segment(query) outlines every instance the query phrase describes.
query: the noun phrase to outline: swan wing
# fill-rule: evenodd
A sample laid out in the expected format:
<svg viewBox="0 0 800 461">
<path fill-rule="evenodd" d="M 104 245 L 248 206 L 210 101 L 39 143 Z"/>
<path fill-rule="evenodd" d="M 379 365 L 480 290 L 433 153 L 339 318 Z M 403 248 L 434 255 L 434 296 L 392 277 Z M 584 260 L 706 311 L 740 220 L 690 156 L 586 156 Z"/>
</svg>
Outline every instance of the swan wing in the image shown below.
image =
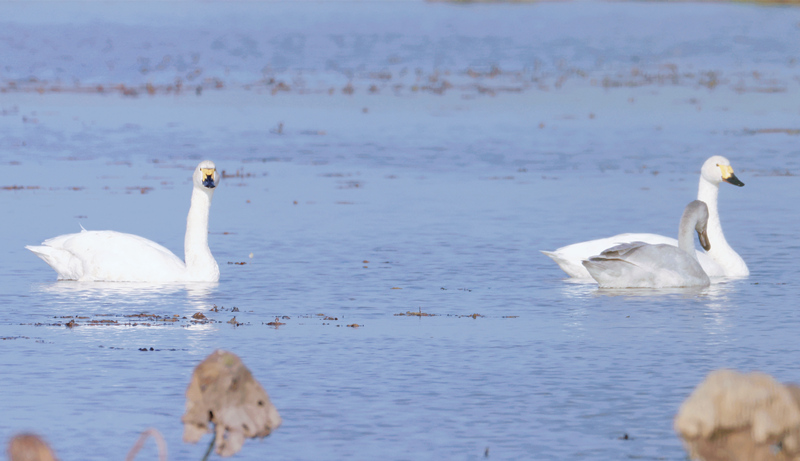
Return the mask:
<svg viewBox="0 0 800 461">
<path fill-rule="evenodd" d="M 581 279 L 590 279 L 591 275 L 581 262 L 610 248 L 624 243 L 639 242 L 651 244 L 665 244 L 677 247 L 678 243 L 676 239 L 656 234 L 644 233 L 623 233 L 611 237 L 581 242 L 565 246 L 551 252 L 547 251 L 541 251 L 555 261 L 563 271 L 571 277 Z M 725 270 L 717 261 L 704 251 L 696 250 L 697 255 L 700 265 L 709 277 L 721 277 L 727 275 Z M 712 241 L 712 249 L 715 247 Z"/>
<path fill-rule="evenodd" d="M 709 285 L 709 279 L 698 262 L 677 247 L 666 244 L 653 245 L 640 242 L 632 242 L 609 248 L 597 256 L 593 256 L 583 263 L 587 270 L 601 287 L 616 288 L 659 288 L 705 286 Z"/>
<path fill-rule="evenodd" d="M 186 266 L 179 258 L 166 248 L 150 240 L 135 235 L 112 231 L 83 231 L 79 233 L 62 235 L 44 241 L 41 246 L 32 246 L 26 247 L 50 265 L 57 272 L 59 280 L 100 281 L 156 282 L 182 281 L 186 274 Z"/>
<path fill-rule="evenodd" d="M 576 278 L 588 279 L 592 277 L 581 262 L 593 256 L 598 255 L 607 249 L 624 243 L 641 242 L 652 244 L 669 244 L 677 247 L 677 240 L 656 234 L 642 233 L 624 233 L 610 237 L 581 242 L 562 247 L 552 252 L 541 251 L 552 259 L 571 277 Z"/>
</svg>

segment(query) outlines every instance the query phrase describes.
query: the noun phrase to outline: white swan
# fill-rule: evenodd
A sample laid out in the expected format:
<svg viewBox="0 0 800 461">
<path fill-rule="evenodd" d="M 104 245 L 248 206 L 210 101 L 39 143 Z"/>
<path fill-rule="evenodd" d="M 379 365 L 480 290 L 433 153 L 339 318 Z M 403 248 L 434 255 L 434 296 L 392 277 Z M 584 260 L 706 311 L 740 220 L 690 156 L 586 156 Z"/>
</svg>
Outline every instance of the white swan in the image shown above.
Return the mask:
<svg viewBox="0 0 800 461">
<path fill-rule="evenodd" d="M 650 244 L 642 242 L 625 243 L 605 250 L 600 255 L 591 257 L 581 263 L 602 288 L 656 288 L 703 287 L 710 285 L 710 279 L 699 264 L 693 240 L 692 230 L 696 230 L 701 244 L 706 251 L 712 248 L 706 233 L 709 217 L 709 210 L 704 202 L 696 200 L 686 206 L 680 221 L 677 247 L 667 244 Z"/>
<path fill-rule="evenodd" d="M 736 251 L 732 249 L 726 240 L 721 226 L 718 209 L 719 184 L 723 181 L 740 187 L 745 185 L 735 175 L 728 159 L 721 156 L 713 156 L 705 161 L 701 170 L 697 199 L 706 203 L 709 211 L 709 217 L 707 231 L 713 246 L 708 253 L 697 251 L 699 261 L 705 272 L 712 277 L 745 277 L 749 275 L 749 270 L 746 264 Z M 614 245 L 636 241 L 654 244 L 665 244 L 677 246 L 678 242 L 674 239 L 656 234 L 638 233 L 625 233 L 606 238 L 582 242 L 562 247 L 552 252 L 541 251 L 552 259 L 572 278 L 589 278 L 590 274 L 580 262 Z"/>
<path fill-rule="evenodd" d="M 58 280 L 136 282 L 215 282 L 219 280 L 219 268 L 208 246 L 208 223 L 210 206 L 214 190 L 219 182 L 214 162 L 202 161 L 193 172 L 193 188 L 185 238 L 185 263 L 166 248 L 152 241 L 135 235 L 111 231 L 83 231 L 79 233 L 63 235 L 44 241 L 41 246 L 25 246 L 53 268 L 58 273 Z"/>
</svg>

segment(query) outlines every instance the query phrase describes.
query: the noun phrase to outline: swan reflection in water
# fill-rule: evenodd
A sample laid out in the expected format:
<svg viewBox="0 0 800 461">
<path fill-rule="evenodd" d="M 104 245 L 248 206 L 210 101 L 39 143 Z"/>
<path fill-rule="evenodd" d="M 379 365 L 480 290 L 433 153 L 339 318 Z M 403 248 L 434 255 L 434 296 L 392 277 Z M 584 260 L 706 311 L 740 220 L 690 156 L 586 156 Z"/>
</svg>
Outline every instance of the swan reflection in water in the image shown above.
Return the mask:
<svg viewBox="0 0 800 461">
<path fill-rule="evenodd" d="M 219 284 L 215 282 L 157 283 L 115 282 L 74 282 L 60 281 L 49 283 L 34 284 L 30 289 L 34 292 L 51 295 L 51 304 L 47 308 L 52 308 L 55 313 L 63 313 L 74 314 L 75 305 L 81 305 L 88 313 L 97 314 L 103 313 L 128 314 L 146 312 L 162 315 L 171 314 L 190 315 L 199 311 L 207 311 L 212 305 L 211 296 L 216 290 Z"/>
<path fill-rule="evenodd" d="M 730 320 L 731 313 L 737 304 L 734 300 L 740 291 L 740 283 L 746 277 L 712 277 L 712 285 L 705 287 L 668 288 L 655 289 L 651 288 L 619 289 L 599 288 L 597 284 L 578 280 L 570 280 L 563 284 L 562 292 L 566 298 L 589 300 L 614 299 L 647 301 L 642 303 L 630 303 L 632 309 L 649 312 L 645 315 L 673 315 L 681 313 L 691 313 L 692 316 L 698 315 L 703 319 L 701 326 L 710 335 L 709 342 L 713 338 L 725 343 L 732 324 Z M 583 325 L 572 317 L 568 326 L 572 329 Z M 594 305 L 583 310 L 602 309 L 604 305 Z"/>
<path fill-rule="evenodd" d="M 727 296 L 736 290 L 737 281 L 747 279 L 744 277 L 717 277 L 711 279 L 711 285 L 704 287 L 658 288 L 600 288 L 596 282 L 579 279 L 566 279 L 563 288 L 564 297 L 575 299 L 593 297 L 661 297 L 684 298 L 697 298 L 706 299 L 715 303 L 725 303 L 729 300 Z M 710 307 L 715 306 L 711 303 Z"/>
</svg>

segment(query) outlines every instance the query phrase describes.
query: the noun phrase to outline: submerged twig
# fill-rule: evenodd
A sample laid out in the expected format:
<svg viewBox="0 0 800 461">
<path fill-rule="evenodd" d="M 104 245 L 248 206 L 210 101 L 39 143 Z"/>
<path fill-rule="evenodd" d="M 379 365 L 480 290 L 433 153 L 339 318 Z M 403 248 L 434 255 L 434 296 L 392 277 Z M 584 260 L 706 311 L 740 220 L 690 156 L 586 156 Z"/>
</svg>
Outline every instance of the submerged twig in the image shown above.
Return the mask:
<svg viewBox="0 0 800 461">
<path fill-rule="evenodd" d="M 140 437 L 131 449 L 124 461 L 133 461 L 136 456 L 143 446 L 148 436 L 152 436 L 154 439 L 158 448 L 159 461 L 167 461 L 167 445 L 163 437 L 159 431 L 153 428 L 149 428 L 141 433 Z"/>
<path fill-rule="evenodd" d="M 207 461 L 212 451 L 215 444 L 216 438 L 212 437 L 209 445 L 201 461 Z"/>
</svg>

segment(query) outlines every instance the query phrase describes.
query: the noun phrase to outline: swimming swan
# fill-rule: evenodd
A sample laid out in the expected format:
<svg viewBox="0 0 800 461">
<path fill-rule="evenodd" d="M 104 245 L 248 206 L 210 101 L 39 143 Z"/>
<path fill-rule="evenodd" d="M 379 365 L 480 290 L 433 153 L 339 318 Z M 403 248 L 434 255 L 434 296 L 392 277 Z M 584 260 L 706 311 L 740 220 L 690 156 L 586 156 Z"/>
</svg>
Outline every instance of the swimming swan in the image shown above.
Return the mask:
<svg viewBox="0 0 800 461">
<path fill-rule="evenodd" d="M 720 181 L 741 187 L 745 185 L 735 175 L 728 159 L 721 156 L 712 156 L 702 165 L 697 199 L 706 203 L 709 211 L 709 217 L 707 229 L 710 241 L 714 244 L 712 250 L 705 253 L 698 250 L 697 254 L 700 264 L 708 276 L 715 277 L 727 276 L 732 277 L 745 277 L 749 275 L 749 270 L 746 264 L 736 251 L 732 249 L 726 240 L 721 225 L 717 205 Z M 552 259 L 572 278 L 589 278 L 590 274 L 580 262 L 612 246 L 629 242 L 638 241 L 653 244 L 666 244 L 677 246 L 678 242 L 674 239 L 656 234 L 638 233 L 626 233 L 607 238 L 582 242 L 562 247 L 552 252 L 541 251 Z"/>
<path fill-rule="evenodd" d="M 193 172 L 193 188 L 185 238 L 185 263 L 166 248 L 152 241 L 135 235 L 111 231 L 89 231 L 83 230 L 79 233 L 63 235 L 44 241 L 41 246 L 25 246 L 53 268 L 58 273 L 58 280 L 134 282 L 215 282 L 219 280 L 219 268 L 208 246 L 208 229 L 209 211 L 214 190 L 219 182 L 214 162 L 202 161 Z"/>
<path fill-rule="evenodd" d="M 650 244 L 642 242 L 625 243 L 608 249 L 597 256 L 593 256 L 581 263 L 602 288 L 655 288 L 702 287 L 710 285 L 710 279 L 698 262 L 693 240 L 692 230 L 696 230 L 702 247 L 707 250 L 711 248 L 708 236 L 706 232 L 709 219 L 708 208 L 704 202 L 697 200 L 687 205 L 681 218 L 678 237 L 678 247 L 667 244 Z"/>
</svg>

